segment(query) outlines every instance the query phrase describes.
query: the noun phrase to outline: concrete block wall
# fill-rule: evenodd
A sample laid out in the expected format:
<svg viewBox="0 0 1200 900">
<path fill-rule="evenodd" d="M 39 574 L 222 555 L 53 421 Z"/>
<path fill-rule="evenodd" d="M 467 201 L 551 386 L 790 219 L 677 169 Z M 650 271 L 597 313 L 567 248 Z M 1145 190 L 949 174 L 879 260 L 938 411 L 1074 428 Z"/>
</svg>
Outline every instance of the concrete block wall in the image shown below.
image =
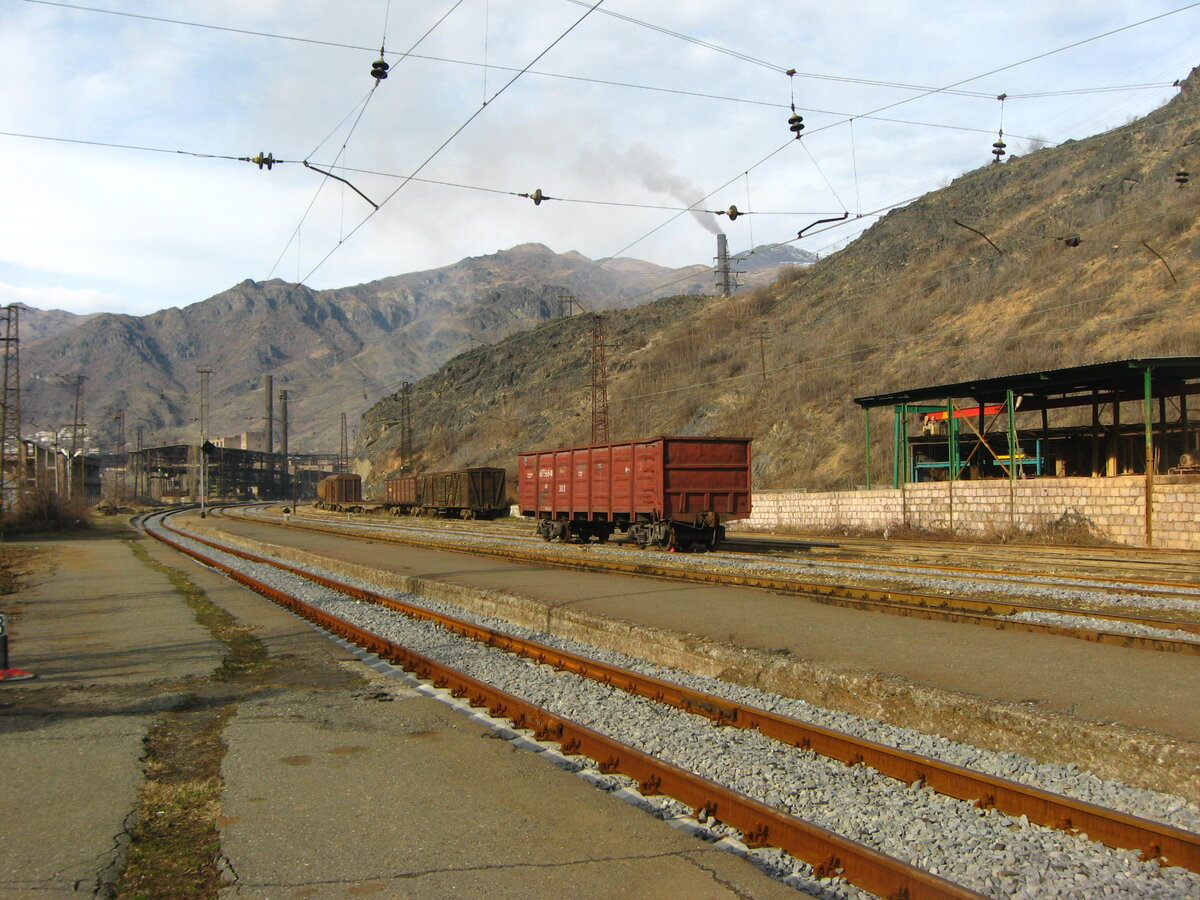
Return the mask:
<svg viewBox="0 0 1200 900">
<path fill-rule="evenodd" d="M 979 536 L 1042 531 L 1059 522 L 1086 524 L 1106 539 L 1135 546 L 1146 545 L 1146 482 L 1142 476 L 1101 478 L 1030 478 L 1011 482 L 1000 480 L 913 483 L 903 488 L 814 493 L 799 491 L 754 491 L 750 519 L 732 526 L 760 530 L 799 530 L 832 531 L 847 528 L 881 532 L 890 527 L 901 526 Z M 1155 481 L 1151 504 L 1154 547 L 1200 551 L 1200 476 L 1159 476 Z"/>
</svg>

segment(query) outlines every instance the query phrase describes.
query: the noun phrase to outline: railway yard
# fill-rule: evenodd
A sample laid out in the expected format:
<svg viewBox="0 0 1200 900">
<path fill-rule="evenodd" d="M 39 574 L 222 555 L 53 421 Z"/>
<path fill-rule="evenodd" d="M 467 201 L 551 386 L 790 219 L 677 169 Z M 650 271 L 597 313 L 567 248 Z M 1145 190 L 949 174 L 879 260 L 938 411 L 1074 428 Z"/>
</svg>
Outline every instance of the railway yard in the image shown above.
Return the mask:
<svg viewBox="0 0 1200 900">
<path fill-rule="evenodd" d="M 1200 590 L 1200 571 L 1189 554 L 1106 547 L 1007 546 L 731 533 L 717 552 L 647 551 L 622 542 L 578 544 L 543 541 L 528 522 L 382 517 L 263 505 L 153 515 L 138 522 L 155 557 L 194 574 L 218 602 L 265 636 L 287 635 L 279 659 L 297 658 L 294 641 L 315 641 L 366 675 L 368 691 L 315 694 L 305 685 L 246 695 L 225 723 L 219 886 L 231 896 L 435 896 L 543 892 L 571 877 L 574 896 L 657 896 L 670 887 L 712 897 L 988 897 L 1200 896 Z M 466 714 L 466 730 L 523 753 L 508 758 L 466 743 L 452 710 Z M 32 700 L 54 684 L 56 664 L 36 655 L 51 679 L 5 686 Z M 49 887 L 54 878 L 0 883 L 0 896 L 25 896 L 18 887 Z M 362 710 L 363 697 L 399 701 L 378 714 Z M 247 587 L 218 588 L 214 569 Z M 320 633 L 278 624 L 306 618 Z M 335 826 L 349 816 L 351 840 Z M 94 894 L 115 895 L 101 878 Z"/>
<path fill-rule="evenodd" d="M 610 544 L 547 544 L 525 523 L 397 519 L 261 506 L 148 519 L 143 527 L 356 646 L 363 659 L 467 710 L 500 738 L 555 760 L 558 766 L 692 830 L 701 840 L 732 847 L 778 883 L 820 896 L 1197 896 L 1200 892 L 1200 722 L 1193 701 L 1200 692 L 1200 572 L 1186 554 L 1103 548 L 1004 547 L 732 534 L 718 553 L 667 553 Z M 610 888 L 615 896 L 644 896 L 645 890 Z"/>
</svg>

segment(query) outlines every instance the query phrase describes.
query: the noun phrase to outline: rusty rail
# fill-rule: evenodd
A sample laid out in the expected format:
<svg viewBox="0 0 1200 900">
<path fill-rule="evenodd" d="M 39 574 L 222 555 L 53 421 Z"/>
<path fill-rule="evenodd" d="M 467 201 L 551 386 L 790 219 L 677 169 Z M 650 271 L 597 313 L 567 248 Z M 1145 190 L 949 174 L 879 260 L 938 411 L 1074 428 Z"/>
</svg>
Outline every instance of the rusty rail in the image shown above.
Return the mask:
<svg viewBox="0 0 1200 900">
<path fill-rule="evenodd" d="M 1039 612 L 1091 617 L 1200 635 L 1200 622 L 1179 621 L 1004 601 L 942 596 L 795 580 L 779 577 L 704 571 L 646 561 L 628 562 L 614 559 L 576 558 L 550 553 L 486 546 L 465 547 L 457 542 L 374 533 L 372 539 L 580 571 L 633 575 L 691 583 L 760 588 L 821 603 L 889 614 L 986 626 L 998 629 L 1057 635 L 1126 648 L 1200 655 L 1200 640 L 1177 639 L 1005 618 L 1019 612 Z M 353 537 L 340 528 L 298 523 L 293 519 L 287 527 Z"/>
<path fill-rule="evenodd" d="M 755 728 L 767 737 L 853 765 L 862 764 L 906 783 L 921 782 L 940 793 L 1016 816 L 1025 815 L 1030 821 L 1049 827 L 1082 832 L 1109 846 L 1140 850 L 1143 856 L 1200 872 L 1200 835 L 1039 789 L 804 722 L 608 664 L 395 599 L 189 533 L 190 539 L 238 557 L 275 567 L 360 600 L 373 602 L 414 618 L 432 621 L 461 636 L 663 703 L 736 727 Z"/>
<path fill-rule="evenodd" d="M 709 816 L 742 832 L 747 847 L 774 846 L 813 866 L 815 877 L 840 877 L 872 893 L 895 900 L 980 900 L 982 895 L 896 859 L 616 741 L 604 735 L 448 667 L 291 596 L 225 564 L 150 530 L 151 535 L 173 548 L 227 574 L 232 579 L 310 621 L 403 668 L 496 717 L 508 718 L 516 728 L 533 730 L 536 740 L 558 742 L 566 754 L 588 756 L 596 761 L 601 772 L 622 774 L 636 781 L 642 794 L 666 795 L 693 809 L 697 816 Z"/>
</svg>

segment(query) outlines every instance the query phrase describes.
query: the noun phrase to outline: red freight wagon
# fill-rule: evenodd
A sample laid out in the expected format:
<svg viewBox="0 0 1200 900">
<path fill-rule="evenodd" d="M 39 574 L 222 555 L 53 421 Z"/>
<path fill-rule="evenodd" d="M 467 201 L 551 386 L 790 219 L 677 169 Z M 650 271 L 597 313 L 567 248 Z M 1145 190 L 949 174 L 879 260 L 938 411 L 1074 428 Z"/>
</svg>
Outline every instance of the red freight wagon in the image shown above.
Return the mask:
<svg viewBox="0 0 1200 900">
<path fill-rule="evenodd" d="M 468 519 L 485 518 L 505 514 L 508 508 L 506 493 L 506 470 L 494 467 L 470 467 L 464 469 L 444 472 L 426 473 L 418 476 L 416 491 L 420 507 L 429 514 L 444 516 L 457 516 Z"/>
<path fill-rule="evenodd" d="M 362 503 L 362 481 L 361 476 L 354 474 L 339 474 L 325 477 L 318 482 L 317 491 L 319 501 L 327 507 L 331 507 L 348 503 Z"/>
<path fill-rule="evenodd" d="M 413 476 L 384 479 L 384 499 L 387 504 L 409 507 L 418 505 L 417 479 Z"/>
<path fill-rule="evenodd" d="M 649 545 L 685 549 L 693 543 L 713 548 L 724 536 L 723 522 L 750 516 L 750 438 L 665 436 L 644 440 L 522 453 L 518 457 L 518 499 L 522 515 L 538 517 L 538 532 L 545 540 L 586 541 L 593 537 L 604 542 L 618 529 L 642 547 Z"/>
</svg>

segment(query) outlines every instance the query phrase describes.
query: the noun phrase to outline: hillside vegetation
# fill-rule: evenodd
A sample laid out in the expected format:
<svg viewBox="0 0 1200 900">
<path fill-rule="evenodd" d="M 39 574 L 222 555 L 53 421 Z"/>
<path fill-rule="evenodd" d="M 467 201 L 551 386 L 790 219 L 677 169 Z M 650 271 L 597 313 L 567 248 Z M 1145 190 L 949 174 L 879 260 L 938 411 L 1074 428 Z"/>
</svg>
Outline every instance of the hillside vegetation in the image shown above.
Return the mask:
<svg viewBox="0 0 1200 900">
<path fill-rule="evenodd" d="M 1139 356 L 1200 355 L 1200 318 L 1196 298 L 1200 182 L 1179 186 L 1174 173 L 1197 159 L 1200 89 L 1192 76 L 1172 103 L 1126 127 L 968 172 L 947 186 L 887 215 L 843 251 L 734 298 L 676 297 L 606 316 L 610 437 L 616 441 L 665 433 L 746 435 L 754 437 L 755 485 L 761 488 L 836 488 L 864 483 L 863 416 L 852 397 L 918 386 Z M 416 385 L 411 396 L 417 469 L 483 464 L 513 466 L 516 451 L 589 442 L 591 434 L 591 316 L 551 322 L 457 357 Z M 362 420 L 358 465 L 372 481 L 397 470 L 399 402 L 394 396 L 376 405 Z M 877 479 L 885 474 L 890 427 L 875 428 Z"/>
</svg>

